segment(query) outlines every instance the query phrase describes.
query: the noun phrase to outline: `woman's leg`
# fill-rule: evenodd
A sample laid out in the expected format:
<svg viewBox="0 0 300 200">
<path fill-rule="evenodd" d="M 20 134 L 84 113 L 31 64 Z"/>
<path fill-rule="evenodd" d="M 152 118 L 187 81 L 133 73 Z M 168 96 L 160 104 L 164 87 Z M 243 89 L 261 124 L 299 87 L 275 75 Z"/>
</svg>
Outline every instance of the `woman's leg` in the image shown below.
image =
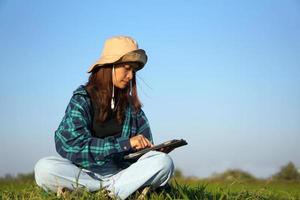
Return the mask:
<svg viewBox="0 0 300 200">
<path fill-rule="evenodd" d="M 92 178 L 88 173 L 90 173 L 81 169 L 68 160 L 60 157 L 56 157 L 52 156 L 54 157 L 49 157 L 43 158 L 36 163 L 34 171 L 36 183 L 41 187 L 47 191 L 51 191 L 56 192 L 58 187 L 63 187 L 68 189 L 73 190 L 78 187 L 84 187 L 91 191 L 95 191 L 105 186 L 102 184 L 109 184 L 105 181 L 101 181 L 99 178 L 95 177 Z"/>
<path fill-rule="evenodd" d="M 150 151 L 144 155 L 136 162 L 127 168 L 112 177 L 113 181 L 111 185 L 107 189 L 113 192 L 117 196 L 122 199 L 124 199 L 140 188 L 144 186 L 150 186 L 154 189 L 167 183 L 171 177 L 173 173 L 174 169 L 173 161 L 169 155 L 161 152 L 154 151 Z"/>
</svg>

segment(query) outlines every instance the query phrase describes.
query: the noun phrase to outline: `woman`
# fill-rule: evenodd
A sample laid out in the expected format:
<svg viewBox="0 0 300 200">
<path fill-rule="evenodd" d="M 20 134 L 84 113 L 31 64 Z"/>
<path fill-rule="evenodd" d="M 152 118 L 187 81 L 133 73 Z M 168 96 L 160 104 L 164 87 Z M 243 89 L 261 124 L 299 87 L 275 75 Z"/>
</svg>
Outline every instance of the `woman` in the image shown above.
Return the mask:
<svg viewBox="0 0 300 200">
<path fill-rule="evenodd" d="M 136 86 L 136 72 L 144 67 L 147 61 L 147 56 L 144 50 L 139 49 L 135 40 L 126 36 L 118 36 L 106 40 L 100 59 L 89 69 L 90 76 L 86 85 L 75 90 L 61 122 L 55 133 L 56 150 L 62 157 L 47 157 L 39 160 L 35 167 L 35 179 L 38 185 L 48 191 L 57 191 L 60 187 L 72 190 L 78 187 L 83 187 L 91 191 L 102 189 L 108 190 L 110 194 L 120 199 L 125 199 L 138 189 L 149 186 L 153 189 L 165 185 L 172 176 L 174 168 L 172 159 L 166 153 L 151 151 L 145 154 L 137 160 L 129 161 L 123 159 L 124 155 L 134 151 L 153 146 L 153 141 L 149 125 L 138 98 Z"/>
</svg>

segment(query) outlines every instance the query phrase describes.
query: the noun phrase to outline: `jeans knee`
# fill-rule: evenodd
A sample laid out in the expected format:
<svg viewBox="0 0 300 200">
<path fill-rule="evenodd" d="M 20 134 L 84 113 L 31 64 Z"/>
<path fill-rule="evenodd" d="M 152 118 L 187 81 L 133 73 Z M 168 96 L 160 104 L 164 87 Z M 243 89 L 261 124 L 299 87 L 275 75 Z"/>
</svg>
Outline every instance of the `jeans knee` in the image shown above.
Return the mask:
<svg viewBox="0 0 300 200">
<path fill-rule="evenodd" d="M 51 173 L 51 171 L 53 171 L 55 167 L 52 163 L 51 161 L 51 157 L 47 157 L 40 159 L 36 164 L 34 168 L 34 172 L 35 180 L 38 185 L 42 187 L 47 183 L 47 179 L 48 180 Z"/>
<path fill-rule="evenodd" d="M 172 159 L 169 155 L 165 153 L 159 152 L 159 154 L 157 154 L 157 162 L 160 169 L 163 173 L 167 174 L 172 175 L 174 170 L 174 164 Z"/>
</svg>

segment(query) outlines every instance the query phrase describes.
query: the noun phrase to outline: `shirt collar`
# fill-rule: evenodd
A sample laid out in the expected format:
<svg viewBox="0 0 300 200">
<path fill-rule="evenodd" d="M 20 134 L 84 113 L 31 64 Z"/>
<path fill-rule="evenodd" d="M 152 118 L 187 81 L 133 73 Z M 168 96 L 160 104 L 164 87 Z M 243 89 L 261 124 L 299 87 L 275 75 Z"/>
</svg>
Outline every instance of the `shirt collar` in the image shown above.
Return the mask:
<svg viewBox="0 0 300 200">
<path fill-rule="evenodd" d="M 81 85 L 73 92 L 74 96 L 76 94 L 87 95 L 87 92 L 84 86 L 85 85 Z"/>
</svg>

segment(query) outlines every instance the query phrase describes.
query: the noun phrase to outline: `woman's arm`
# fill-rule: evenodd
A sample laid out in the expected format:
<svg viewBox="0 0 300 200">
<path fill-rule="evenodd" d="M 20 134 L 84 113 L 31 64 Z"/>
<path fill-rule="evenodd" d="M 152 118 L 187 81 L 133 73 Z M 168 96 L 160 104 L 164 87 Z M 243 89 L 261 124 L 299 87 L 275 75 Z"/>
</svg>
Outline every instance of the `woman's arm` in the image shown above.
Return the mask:
<svg viewBox="0 0 300 200">
<path fill-rule="evenodd" d="M 90 128 L 91 126 L 91 118 L 89 112 L 89 108 L 88 104 L 87 97 L 82 95 L 73 95 L 69 104 L 66 110 L 65 115 L 63 119 L 55 133 L 55 138 L 56 150 L 61 156 L 70 160 L 74 163 L 85 168 L 92 168 L 103 164 L 113 156 L 114 154 L 129 151 L 131 148 L 130 144 L 129 139 L 125 138 L 119 138 L 115 139 L 113 136 L 102 139 L 98 138 L 92 136 Z"/>
<path fill-rule="evenodd" d="M 143 134 L 141 135 L 145 136 L 153 145 L 154 143 L 151 131 L 148 120 L 144 112 L 142 111 L 144 110 L 140 110 L 140 111 L 137 115 L 137 133 L 139 134 Z"/>
</svg>

